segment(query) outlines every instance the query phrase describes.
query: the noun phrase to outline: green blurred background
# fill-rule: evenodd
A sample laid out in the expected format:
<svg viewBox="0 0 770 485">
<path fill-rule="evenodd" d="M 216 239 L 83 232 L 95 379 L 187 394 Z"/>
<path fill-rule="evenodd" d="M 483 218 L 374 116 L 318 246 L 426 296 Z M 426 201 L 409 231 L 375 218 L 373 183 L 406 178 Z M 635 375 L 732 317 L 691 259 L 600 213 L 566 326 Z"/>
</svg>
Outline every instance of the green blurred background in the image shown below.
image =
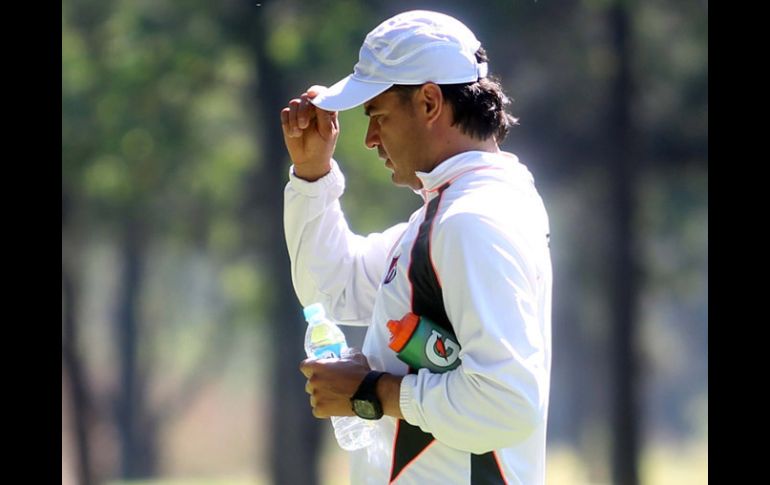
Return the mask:
<svg viewBox="0 0 770 485">
<path fill-rule="evenodd" d="M 62 7 L 62 484 L 347 484 L 346 456 L 335 447 L 328 422 L 313 419 L 298 366 L 303 357 L 301 309 L 292 289 L 282 226 L 282 194 L 289 165 L 280 131 L 279 112 L 286 102 L 312 84 L 330 84 L 351 72 L 362 39 L 378 22 L 405 9 L 428 8 L 456 15 L 475 32 L 489 53 L 491 73 L 501 78 L 520 122 L 503 144 L 530 168 L 549 211 L 554 269 L 553 364 L 548 443 L 548 484 L 707 484 L 708 396 L 708 58 L 707 1 L 621 0 L 391 1 L 63 0 Z M 421 202 L 410 190 L 394 187 L 375 153 L 365 149 L 362 109 L 341 113 L 342 134 L 335 154 L 348 179 L 342 205 L 355 232 L 370 233 L 405 219 Z M 345 329 L 351 344 L 361 344 L 363 329 Z"/>
</svg>

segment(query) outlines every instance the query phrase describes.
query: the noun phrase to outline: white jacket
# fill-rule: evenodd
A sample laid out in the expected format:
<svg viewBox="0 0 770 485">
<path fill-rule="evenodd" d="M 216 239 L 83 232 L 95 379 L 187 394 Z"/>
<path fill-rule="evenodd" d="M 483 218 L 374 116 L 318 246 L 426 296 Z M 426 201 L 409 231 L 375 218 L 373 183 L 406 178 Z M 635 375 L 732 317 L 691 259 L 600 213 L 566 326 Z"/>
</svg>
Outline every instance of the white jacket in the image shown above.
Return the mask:
<svg viewBox="0 0 770 485">
<path fill-rule="evenodd" d="M 411 308 L 411 289 L 408 275 L 410 252 L 427 205 L 446 182 L 452 183 L 443 193 L 430 234 L 431 260 L 441 286 L 445 310 L 458 338 L 462 365 L 452 371 L 437 375 L 425 369 L 405 377 L 400 390 L 400 408 L 406 420 L 437 439 L 395 476 L 391 477 L 397 420 L 387 416 L 377 422 L 379 438 L 370 448 L 351 453 L 351 484 L 463 484 L 481 482 L 471 478 L 471 454 L 488 454 L 508 484 L 536 485 L 545 483 L 545 455 L 551 355 L 551 298 L 552 278 L 547 214 L 529 171 L 513 154 L 472 151 L 452 156 L 429 173 L 418 172 L 426 205 L 411 215 L 409 221 L 363 238 L 350 232 L 338 200 L 344 191 L 344 177 L 333 160 L 331 173 L 311 184 L 291 175 L 285 191 L 285 233 L 291 261 L 294 286 L 302 306 L 321 301 L 333 318 L 346 325 L 369 325 L 362 350 L 373 369 L 406 376 L 408 368 L 389 347 L 388 321 L 401 319 Z"/>
</svg>

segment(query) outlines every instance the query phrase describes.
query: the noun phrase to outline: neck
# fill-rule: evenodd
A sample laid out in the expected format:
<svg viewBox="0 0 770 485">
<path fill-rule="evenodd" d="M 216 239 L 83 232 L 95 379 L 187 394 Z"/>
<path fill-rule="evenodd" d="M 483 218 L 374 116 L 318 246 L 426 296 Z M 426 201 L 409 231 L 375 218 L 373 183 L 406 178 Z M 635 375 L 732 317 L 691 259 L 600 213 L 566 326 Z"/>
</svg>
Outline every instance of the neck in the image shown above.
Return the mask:
<svg viewBox="0 0 770 485">
<path fill-rule="evenodd" d="M 433 161 L 429 168 L 424 171 L 429 172 L 444 161 L 456 155 L 469 151 L 482 151 L 494 153 L 501 152 L 494 137 L 484 140 L 478 140 L 462 134 L 460 136 L 456 136 L 444 138 L 436 147 L 434 154 L 431 158 Z"/>
</svg>

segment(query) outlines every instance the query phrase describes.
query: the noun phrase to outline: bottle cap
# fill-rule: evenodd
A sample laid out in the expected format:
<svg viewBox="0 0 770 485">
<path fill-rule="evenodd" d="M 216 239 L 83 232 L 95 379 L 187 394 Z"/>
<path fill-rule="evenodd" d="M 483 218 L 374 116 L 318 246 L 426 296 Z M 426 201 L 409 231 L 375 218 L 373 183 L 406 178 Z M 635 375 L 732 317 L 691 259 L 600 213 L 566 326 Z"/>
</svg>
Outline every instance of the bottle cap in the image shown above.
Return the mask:
<svg viewBox="0 0 770 485">
<path fill-rule="evenodd" d="M 400 352 L 407 343 L 413 334 L 419 322 L 419 318 L 416 314 L 409 312 L 400 321 L 396 320 L 391 320 L 387 322 L 387 327 L 391 333 L 391 338 L 389 343 L 389 347 L 396 352 Z"/>
<path fill-rule="evenodd" d="M 323 305 L 320 303 L 313 303 L 313 304 L 306 306 L 303 310 L 304 317 L 307 322 L 323 319 L 325 316 L 325 311 Z"/>
</svg>

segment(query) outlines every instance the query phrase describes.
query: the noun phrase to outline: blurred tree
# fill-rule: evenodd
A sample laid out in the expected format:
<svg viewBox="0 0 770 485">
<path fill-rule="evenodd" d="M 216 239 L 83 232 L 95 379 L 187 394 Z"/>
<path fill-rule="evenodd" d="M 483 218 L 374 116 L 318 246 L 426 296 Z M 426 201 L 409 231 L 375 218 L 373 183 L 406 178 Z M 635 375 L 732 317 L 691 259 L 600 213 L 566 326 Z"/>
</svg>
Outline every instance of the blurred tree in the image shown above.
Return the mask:
<svg viewBox="0 0 770 485">
<path fill-rule="evenodd" d="M 62 185 L 72 211 L 82 213 L 83 223 L 75 227 L 63 214 L 63 234 L 79 233 L 71 237 L 82 245 L 88 242 L 87 233 L 112 233 L 121 250 L 120 281 L 114 324 L 114 348 L 118 359 L 96 372 L 113 371 L 120 379 L 110 395 L 95 396 L 95 406 L 74 406 L 74 413 L 97 413 L 93 416 L 76 417 L 75 421 L 113 420 L 119 436 L 120 473 L 123 479 L 156 476 L 159 464 L 159 435 L 166 424 L 192 402 L 202 383 L 223 368 L 223 356 L 233 337 L 233 310 L 223 317 L 193 365 L 178 388 L 153 392 L 158 374 L 156 348 L 153 342 L 160 327 L 147 309 L 153 298 L 145 293 L 148 260 L 160 241 L 175 239 L 199 245 L 210 245 L 211 253 L 223 259 L 234 253 L 233 237 L 222 240 L 218 230 L 231 224 L 238 192 L 232 189 L 249 162 L 254 160 L 245 125 L 232 107 L 222 102 L 221 93 L 242 82 L 237 53 L 227 48 L 204 8 L 177 9 L 174 2 L 96 2 L 80 0 L 63 5 L 62 140 L 63 166 Z M 75 272 L 63 271 L 63 292 L 72 294 L 77 285 Z M 208 145 L 207 136 L 223 128 L 227 130 L 216 145 Z M 78 317 L 63 318 L 67 334 L 72 336 Z M 63 252 L 63 268 L 78 262 Z M 76 353 L 83 351 L 63 338 L 63 344 Z M 63 316 L 77 308 L 68 301 Z M 96 476 L 112 476 L 111 470 L 99 470 Z M 81 353 L 69 360 L 84 362 Z M 79 447 L 87 447 L 87 440 L 78 439 Z M 100 414 L 109 406 L 114 413 Z"/>
<path fill-rule="evenodd" d="M 265 164 L 254 168 L 245 178 L 243 189 L 246 195 L 241 210 L 244 251 L 255 254 L 265 262 L 264 270 L 271 283 L 263 312 L 270 323 L 270 333 L 264 337 L 275 350 L 272 354 L 270 386 L 262 395 L 268 396 L 270 431 L 258 435 L 268 436 L 268 456 L 271 481 L 276 484 L 318 483 L 317 473 L 321 423 L 309 413 L 302 375 L 298 370 L 299 362 L 304 358 L 302 346 L 304 327 L 291 282 L 289 263 L 282 232 L 282 197 L 287 167 L 279 116 L 280 110 L 294 93 L 287 67 L 293 65 L 302 52 L 304 39 L 288 25 L 296 21 L 298 6 L 291 2 L 265 2 L 261 9 L 247 2 L 232 2 L 224 18 L 232 39 L 249 49 L 254 60 L 254 79 L 249 92 L 249 111 L 256 117 L 255 139 L 259 140 Z"/>
<path fill-rule="evenodd" d="M 280 125 L 280 110 L 312 84 L 323 84 L 323 76 L 341 77 L 352 66 L 353 52 L 367 23 L 359 1 L 319 2 L 309 5 L 289 1 L 267 2 L 256 8 L 249 2 L 229 2 L 224 19 L 232 39 L 249 48 L 255 61 L 254 83 L 250 91 L 250 109 L 256 120 L 255 138 L 259 140 L 266 163 L 255 168 L 245 179 L 243 189 L 246 194 L 241 212 L 245 251 L 256 253 L 267 262 L 265 269 L 272 284 L 264 311 L 271 324 L 270 342 L 278 351 L 273 354 L 269 420 L 272 429 L 269 447 L 270 474 L 273 483 L 317 483 L 318 476 L 307 472 L 318 470 L 320 431 L 329 421 L 320 422 L 312 416 L 304 389 L 304 379 L 298 371 L 299 362 L 304 358 L 302 344 L 305 327 L 291 281 L 290 266 L 282 228 L 282 202 L 289 164 Z M 351 143 L 351 136 L 339 142 L 340 147 Z"/>
<path fill-rule="evenodd" d="M 82 341 L 80 334 L 82 324 L 78 317 L 81 300 L 80 276 L 77 272 L 79 266 L 81 241 L 75 239 L 80 231 L 72 229 L 76 224 L 73 220 L 74 216 L 71 212 L 71 196 L 63 185 L 62 192 L 62 304 L 63 308 L 62 323 L 62 369 L 69 385 L 70 406 L 76 444 L 75 449 L 77 466 L 76 475 L 81 485 L 90 485 L 94 482 L 91 455 L 91 442 L 89 434 L 91 411 L 91 392 L 81 351 Z"/>
<path fill-rule="evenodd" d="M 636 97 L 631 68 L 634 42 L 630 28 L 630 10 L 634 5 L 629 1 L 616 1 L 609 5 L 606 13 L 611 35 L 610 45 L 613 51 L 613 68 L 607 118 L 608 150 L 605 161 L 610 181 L 611 219 L 611 270 L 609 286 L 612 290 L 609 295 L 611 310 L 611 358 L 613 373 L 613 395 L 611 427 L 613 431 L 610 445 L 613 482 L 618 485 L 635 485 L 639 484 L 638 467 L 640 417 L 638 397 L 639 382 L 637 339 L 638 262 L 634 250 L 636 236 L 632 222 L 636 211 L 634 196 L 637 176 L 635 168 L 638 164 L 635 142 L 637 135 L 631 116 L 631 107 Z"/>
</svg>

